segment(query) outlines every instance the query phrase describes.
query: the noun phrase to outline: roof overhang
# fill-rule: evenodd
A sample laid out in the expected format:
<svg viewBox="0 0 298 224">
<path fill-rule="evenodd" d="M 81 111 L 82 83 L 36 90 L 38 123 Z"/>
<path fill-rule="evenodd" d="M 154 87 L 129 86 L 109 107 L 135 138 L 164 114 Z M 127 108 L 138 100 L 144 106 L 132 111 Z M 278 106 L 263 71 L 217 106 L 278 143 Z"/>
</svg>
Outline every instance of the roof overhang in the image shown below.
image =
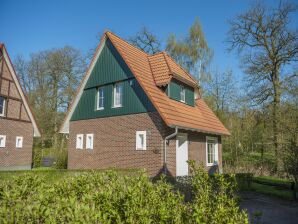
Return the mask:
<svg viewBox="0 0 298 224">
<path fill-rule="evenodd" d="M 34 137 L 40 137 L 41 135 L 40 131 L 36 122 L 36 120 L 28 103 L 27 97 L 26 97 L 20 84 L 19 80 L 17 76 L 14 68 L 9 56 L 4 45 L 5 44 L 0 44 L 0 48 L 2 48 L 2 52 L 5 60 L 8 66 L 8 68 L 12 76 L 17 88 L 22 100 L 23 100 L 24 106 L 33 125 Z"/>
<path fill-rule="evenodd" d="M 188 131 L 192 131 L 202 133 L 216 135 L 225 136 L 229 136 L 232 134 L 228 133 L 223 133 L 211 131 L 200 129 L 186 127 L 175 125 L 169 125 L 170 128 L 176 128 Z"/>
</svg>

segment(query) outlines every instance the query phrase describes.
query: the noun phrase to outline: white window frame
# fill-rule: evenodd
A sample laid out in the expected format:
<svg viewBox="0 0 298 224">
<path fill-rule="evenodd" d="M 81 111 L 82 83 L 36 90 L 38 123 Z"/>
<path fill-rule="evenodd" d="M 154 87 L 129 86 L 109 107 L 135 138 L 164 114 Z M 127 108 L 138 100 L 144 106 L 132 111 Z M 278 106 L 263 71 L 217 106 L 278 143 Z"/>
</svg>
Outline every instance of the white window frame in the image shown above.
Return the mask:
<svg viewBox="0 0 298 224">
<path fill-rule="evenodd" d="M 115 83 L 113 87 L 113 108 L 118 108 L 123 106 L 123 83 L 121 82 L 117 83 Z M 117 87 L 120 87 L 120 91 L 121 90 L 119 94 L 117 94 Z M 117 100 L 116 98 L 118 97 L 119 95 L 119 102 L 120 103 L 116 104 Z"/>
<path fill-rule="evenodd" d="M 84 146 L 83 142 L 84 144 L 84 135 L 82 134 L 77 134 L 76 137 L 76 149 L 83 149 L 83 144 Z M 80 144 L 79 144 L 78 140 L 79 142 L 79 138 L 81 138 L 81 140 Z"/>
<path fill-rule="evenodd" d="M 98 110 L 102 110 L 104 109 L 104 87 L 99 87 L 97 90 L 97 104 L 96 109 Z M 101 106 L 99 106 L 99 102 L 101 101 L 102 98 L 102 103 L 103 105 Z M 100 96 L 100 92 L 102 89 L 102 96 Z"/>
<path fill-rule="evenodd" d="M 0 97 L 3 98 L 3 110 L 0 114 L 0 116 L 4 117 L 5 115 L 6 99 L 4 97 Z"/>
<path fill-rule="evenodd" d="M 180 101 L 184 103 L 185 103 L 185 87 L 182 85 L 180 85 Z"/>
<path fill-rule="evenodd" d="M 218 165 L 218 138 L 216 137 L 207 136 L 206 139 L 206 164 L 207 166 L 211 166 Z M 215 146 L 214 147 L 214 161 L 213 163 L 209 163 L 208 160 L 208 140 L 214 141 Z"/>
<path fill-rule="evenodd" d="M 0 144 L 0 148 L 5 148 L 6 146 L 6 135 L 0 135 L 0 138 L 3 138 L 3 141 L 0 142 L 1 143 L 3 144 Z"/>
<path fill-rule="evenodd" d="M 23 136 L 16 136 L 16 148 L 23 148 Z"/>
<path fill-rule="evenodd" d="M 147 136 L 146 131 L 136 131 L 136 150 L 147 150 Z M 144 141 L 142 146 L 140 148 L 139 143 L 139 135 L 143 135 L 144 139 L 143 139 Z"/>
<path fill-rule="evenodd" d="M 92 150 L 93 149 L 94 135 L 95 134 L 86 134 L 86 149 L 88 149 Z"/>
</svg>

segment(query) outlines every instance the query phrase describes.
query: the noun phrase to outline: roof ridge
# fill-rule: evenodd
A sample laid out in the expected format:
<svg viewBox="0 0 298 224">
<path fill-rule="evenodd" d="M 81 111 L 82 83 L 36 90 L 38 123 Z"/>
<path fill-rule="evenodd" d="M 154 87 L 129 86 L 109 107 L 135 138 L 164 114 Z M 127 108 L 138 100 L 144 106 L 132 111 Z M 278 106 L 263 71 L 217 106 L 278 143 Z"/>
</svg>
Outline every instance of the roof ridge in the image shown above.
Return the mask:
<svg viewBox="0 0 298 224">
<path fill-rule="evenodd" d="M 112 32 L 107 30 L 105 33 L 106 34 L 110 35 L 108 34 L 110 34 L 118 38 L 131 46 L 144 54 L 148 56 L 150 56 L 150 54 L 148 54 L 144 51 L 142 50 L 130 43 L 126 40 L 120 37 Z"/>
<path fill-rule="evenodd" d="M 195 79 L 193 79 L 195 78 L 191 76 L 193 75 L 191 75 L 179 64 L 169 55 L 165 52 L 166 55 L 177 65 L 190 77 L 193 81 L 197 83 L 197 80 Z"/>
<path fill-rule="evenodd" d="M 173 77 L 173 72 L 172 72 L 168 62 L 165 55 L 166 54 L 163 50 L 162 53 L 164 57 L 164 58 L 169 70 L 169 75 L 172 75 Z"/>
<path fill-rule="evenodd" d="M 152 68 L 151 63 L 149 59 L 150 55 L 148 55 L 147 58 L 150 69 L 153 79 L 155 83 L 156 84 L 157 84 L 155 78 L 155 76 L 154 76 Z"/>
</svg>

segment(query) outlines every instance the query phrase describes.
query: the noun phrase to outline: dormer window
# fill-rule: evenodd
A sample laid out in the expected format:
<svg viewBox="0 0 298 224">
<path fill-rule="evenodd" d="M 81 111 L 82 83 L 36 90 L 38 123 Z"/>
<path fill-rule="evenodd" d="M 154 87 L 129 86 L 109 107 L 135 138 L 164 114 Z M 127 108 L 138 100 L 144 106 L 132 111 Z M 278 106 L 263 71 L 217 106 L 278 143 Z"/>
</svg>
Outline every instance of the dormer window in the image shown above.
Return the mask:
<svg viewBox="0 0 298 224">
<path fill-rule="evenodd" d="M 5 114 L 5 98 L 4 97 L 0 97 L 0 116 L 4 116 Z"/>
<path fill-rule="evenodd" d="M 180 85 L 180 101 L 184 103 L 185 103 L 185 87 L 182 85 Z"/>
</svg>

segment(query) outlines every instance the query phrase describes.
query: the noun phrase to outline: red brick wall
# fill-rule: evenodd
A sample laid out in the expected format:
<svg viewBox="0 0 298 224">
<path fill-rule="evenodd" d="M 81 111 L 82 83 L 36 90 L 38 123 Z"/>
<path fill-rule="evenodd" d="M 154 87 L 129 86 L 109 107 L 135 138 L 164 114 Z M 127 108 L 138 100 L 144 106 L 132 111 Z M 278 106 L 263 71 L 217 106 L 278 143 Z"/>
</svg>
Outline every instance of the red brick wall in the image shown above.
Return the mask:
<svg viewBox="0 0 298 224">
<path fill-rule="evenodd" d="M 206 167 L 206 136 L 213 136 L 215 135 L 211 135 L 202 133 L 188 131 L 187 133 L 189 146 L 188 144 L 188 154 L 189 160 L 193 160 L 197 163 L 195 164 L 202 165 L 207 168 L 206 169 L 211 171 L 212 167 Z M 167 166 L 169 171 L 171 175 L 175 176 L 176 174 L 176 139 L 171 139 L 169 142 L 167 149 Z M 219 136 L 215 136 L 218 137 L 218 147 L 219 167 L 221 170 L 222 166 L 222 154 L 221 137 Z M 170 131 L 173 132 L 173 130 Z"/>
<path fill-rule="evenodd" d="M 0 169 L 31 169 L 32 157 L 33 133 L 33 128 L 31 123 L 22 122 L 9 120 L 5 119 L 0 119 L 0 135 L 6 135 L 6 148 L 0 148 Z M 23 148 L 16 148 L 16 136 L 23 136 Z"/>
<path fill-rule="evenodd" d="M 163 165 L 162 152 L 163 144 L 162 131 L 165 124 L 157 113 L 153 112 L 154 113 L 145 113 L 94 119 L 77 121 L 71 121 L 70 124 L 69 147 L 68 152 L 68 169 L 103 169 L 112 167 L 123 168 L 145 168 L 149 174 L 153 176 L 159 173 Z M 147 151 L 136 150 L 136 131 L 147 131 Z M 86 134 L 93 133 L 94 135 L 94 145 L 93 150 L 87 150 L 85 146 L 86 142 Z M 84 150 L 76 149 L 76 134 L 84 134 Z"/>
<path fill-rule="evenodd" d="M 75 121 L 70 122 L 70 130 L 68 156 L 68 169 L 102 169 L 114 167 L 121 168 L 144 168 L 148 171 L 149 175 L 154 176 L 162 171 L 163 163 L 163 156 L 164 140 L 165 136 L 174 132 L 174 129 L 168 128 L 157 113 L 144 113 L 140 114 L 136 114 L 104 118 L 100 118 L 87 120 Z M 206 134 L 195 132 L 187 132 L 189 143 L 189 159 L 194 160 L 199 164 L 206 166 Z M 176 173 L 176 139 L 171 139 L 167 147 L 167 165 L 169 173 L 174 176 Z M 143 131 L 147 131 L 147 151 L 138 151 L 135 149 L 136 131 Z M 85 146 L 86 142 L 86 134 L 94 134 L 94 150 L 87 150 Z M 84 150 L 76 149 L 76 134 L 84 134 Z M 221 145 L 219 136 L 219 162 L 221 167 Z"/>
</svg>

